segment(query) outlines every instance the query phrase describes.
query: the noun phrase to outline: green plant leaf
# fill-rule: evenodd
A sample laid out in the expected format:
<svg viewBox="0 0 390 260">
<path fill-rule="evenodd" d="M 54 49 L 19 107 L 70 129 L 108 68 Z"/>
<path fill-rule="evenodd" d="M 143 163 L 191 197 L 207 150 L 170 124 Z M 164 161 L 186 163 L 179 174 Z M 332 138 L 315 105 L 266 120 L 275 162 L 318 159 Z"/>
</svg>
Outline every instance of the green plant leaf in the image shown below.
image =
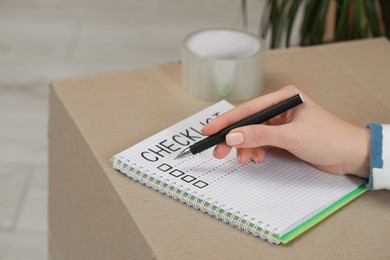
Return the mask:
<svg viewBox="0 0 390 260">
<path fill-rule="evenodd" d="M 320 4 L 318 8 L 318 12 L 316 16 L 315 17 L 312 34 L 313 35 L 312 40 L 312 44 L 321 44 L 323 40 L 326 17 L 328 13 L 329 5 L 330 0 L 322 0 L 324 1 L 320 1 Z"/>
<path fill-rule="evenodd" d="M 271 28 L 271 48 L 276 48 L 280 47 L 281 34 L 286 32 L 285 45 L 289 48 L 291 41 L 292 31 L 300 6 L 304 3 L 304 12 L 300 32 L 301 36 L 300 45 L 322 44 L 323 40 L 323 36 L 325 31 L 326 21 L 329 10 L 330 0 L 324 0 L 320 1 L 316 0 L 268 0 L 263 11 L 259 32 L 262 37 L 265 37 L 269 28 Z M 381 26 L 380 22 L 382 18 L 386 35 L 390 40 L 390 1 L 386 0 L 331 0 L 336 3 L 335 26 L 333 41 L 341 41 L 351 39 L 368 38 L 371 31 L 372 36 L 376 37 L 381 35 Z"/>
<path fill-rule="evenodd" d="M 387 38 L 390 39 L 390 4 L 388 0 L 380 0 L 380 4 L 382 12 L 382 16 L 384 21 L 385 33 Z"/>
<path fill-rule="evenodd" d="M 276 48 L 277 35 L 278 25 L 278 21 L 279 11 L 278 2 L 279 1 L 275 0 L 273 2 L 272 0 L 271 7 L 270 18 L 272 26 L 271 41 L 271 47 L 272 49 Z"/>
<path fill-rule="evenodd" d="M 259 28 L 259 36 L 264 39 L 266 38 L 270 23 L 271 23 L 270 13 L 271 11 L 271 5 L 273 1 L 274 0 L 268 0 L 264 5 L 263 10 L 261 16 Z"/>
<path fill-rule="evenodd" d="M 365 6 L 364 0 L 355 0 L 353 3 L 352 25 L 352 36 L 351 34 L 352 39 L 357 39 L 366 38 L 368 35 L 368 26 L 366 14 L 365 10 Z"/>
<path fill-rule="evenodd" d="M 334 27 L 334 31 L 335 33 L 338 27 L 338 22 L 340 18 L 341 14 L 341 12 L 342 0 L 336 0 L 335 2 L 336 4 L 335 13 L 336 11 L 335 16 L 335 22 Z"/>
<path fill-rule="evenodd" d="M 365 4 L 367 16 L 370 26 L 371 32 L 374 37 L 376 37 L 380 36 L 380 29 L 378 20 L 377 15 L 376 5 L 375 0 L 364 0 L 366 1 L 361 1 L 365 3 Z"/>
<path fill-rule="evenodd" d="M 364 7 L 364 0 L 359 0 L 359 15 L 361 18 L 360 23 L 359 21 L 360 34 L 361 38 L 367 38 L 368 36 L 368 23 L 366 15 L 366 11 Z"/>
<path fill-rule="evenodd" d="M 340 12 L 337 23 L 336 33 L 335 37 L 335 41 L 342 41 L 346 39 L 347 39 L 347 28 L 348 22 L 347 24 L 348 18 L 348 12 L 350 5 L 350 0 L 343 0 L 340 9 L 341 7 Z"/>
<path fill-rule="evenodd" d="M 290 47 L 290 43 L 291 33 L 297 12 L 301 3 L 301 0 L 294 0 L 291 5 L 288 12 L 287 21 L 287 28 L 286 43 L 286 47 Z"/>
<path fill-rule="evenodd" d="M 280 8 L 279 8 L 277 0 L 273 0 L 275 1 L 272 1 L 271 10 L 272 29 L 271 42 L 271 47 L 272 49 L 276 48 L 280 45 L 279 40 L 280 42 L 280 36 L 282 29 L 281 24 L 282 26 L 284 16 L 284 12 L 288 3 L 289 3 L 289 0 L 283 0 L 281 4 Z"/>
<path fill-rule="evenodd" d="M 308 1 L 305 7 L 305 9 L 303 21 L 301 29 L 301 40 L 300 44 L 302 45 L 306 45 L 310 43 L 311 42 L 312 32 L 313 21 L 315 18 L 317 14 L 318 5 L 321 1 L 317 1 L 313 0 L 315 1 Z"/>
<path fill-rule="evenodd" d="M 242 22 L 242 26 L 244 30 L 247 30 L 247 2 L 246 0 L 241 0 L 241 10 Z"/>
</svg>

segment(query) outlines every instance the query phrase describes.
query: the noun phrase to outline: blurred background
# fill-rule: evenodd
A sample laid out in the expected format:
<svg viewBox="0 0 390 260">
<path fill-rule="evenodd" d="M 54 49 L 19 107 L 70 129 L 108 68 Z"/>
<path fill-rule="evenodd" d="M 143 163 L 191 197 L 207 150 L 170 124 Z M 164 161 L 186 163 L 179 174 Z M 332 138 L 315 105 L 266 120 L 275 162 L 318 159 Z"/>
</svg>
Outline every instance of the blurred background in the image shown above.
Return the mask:
<svg viewBox="0 0 390 260">
<path fill-rule="evenodd" d="M 139 69 L 180 59 L 180 47 L 182 39 L 194 30 L 213 27 L 241 28 L 242 24 L 241 2 L 237 0 L 164 0 L 0 0 L 0 259 L 47 259 L 47 173 L 47 146 L 48 88 L 50 80 L 88 74 Z M 263 1 L 248 1 L 248 25 L 257 28 Z"/>
<path fill-rule="evenodd" d="M 184 37 L 195 30 L 217 27 L 243 29 L 266 38 L 267 46 L 271 48 L 281 48 L 388 35 L 390 31 L 389 2 L 370 0 L 321 1 L 279 0 L 108 0 L 0 0 L 0 259 L 47 259 L 47 239 L 48 235 L 47 220 L 47 162 L 48 87 L 51 80 L 90 74 L 140 69 L 180 59 L 180 46 Z"/>
</svg>

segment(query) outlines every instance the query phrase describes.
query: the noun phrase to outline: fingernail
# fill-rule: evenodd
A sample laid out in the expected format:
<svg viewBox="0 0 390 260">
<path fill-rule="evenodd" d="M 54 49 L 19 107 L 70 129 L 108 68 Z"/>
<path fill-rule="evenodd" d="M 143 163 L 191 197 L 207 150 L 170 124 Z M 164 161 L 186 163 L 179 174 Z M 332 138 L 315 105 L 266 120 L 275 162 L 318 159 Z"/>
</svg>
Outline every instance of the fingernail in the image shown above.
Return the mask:
<svg viewBox="0 0 390 260">
<path fill-rule="evenodd" d="M 213 151 L 213 156 L 216 157 L 217 150 L 216 147 Z"/>
<path fill-rule="evenodd" d="M 244 142 L 244 138 L 243 134 L 239 132 L 234 132 L 236 133 L 230 133 L 227 135 L 226 136 L 226 143 L 231 146 L 242 144 Z"/>
<path fill-rule="evenodd" d="M 241 158 L 240 154 L 237 152 L 236 157 L 237 161 L 240 162 Z"/>
</svg>

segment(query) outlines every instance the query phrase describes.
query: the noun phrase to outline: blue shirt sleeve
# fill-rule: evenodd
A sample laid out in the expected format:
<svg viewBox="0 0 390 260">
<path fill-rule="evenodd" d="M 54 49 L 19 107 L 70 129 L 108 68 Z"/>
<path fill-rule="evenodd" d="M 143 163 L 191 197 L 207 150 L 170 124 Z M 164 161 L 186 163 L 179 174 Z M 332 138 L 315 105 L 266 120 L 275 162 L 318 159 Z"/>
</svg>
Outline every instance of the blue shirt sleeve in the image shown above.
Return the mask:
<svg viewBox="0 0 390 260">
<path fill-rule="evenodd" d="M 370 172 L 368 185 L 369 189 L 373 190 L 380 189 L 390 189 L 390 125 L 383 125 L 374 123 L 370 123 L 368 126 L 370 133 Z"/>
</svg>

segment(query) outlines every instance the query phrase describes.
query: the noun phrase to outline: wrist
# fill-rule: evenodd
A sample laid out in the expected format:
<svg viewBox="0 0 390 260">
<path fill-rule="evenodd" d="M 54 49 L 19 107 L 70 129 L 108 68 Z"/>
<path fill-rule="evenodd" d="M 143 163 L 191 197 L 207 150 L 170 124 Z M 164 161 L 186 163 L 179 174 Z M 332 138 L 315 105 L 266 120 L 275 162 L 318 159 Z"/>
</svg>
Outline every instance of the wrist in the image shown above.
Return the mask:
<svg viewBox="0 0 390 260">
<path fill-rule="evenodd" d="M 356 127 L 356 132 L 350 135 L 352 141 L 351 146 L 347 147 L 347 152 L 345 153 L 346 159 L 346 164 L 344 169 L 346 173 L 358 176 L 358 177 L 367 178 L 369 177 L 370 157 L 370 139 L 369 130 L 366 128 Z"/>
</svg>

